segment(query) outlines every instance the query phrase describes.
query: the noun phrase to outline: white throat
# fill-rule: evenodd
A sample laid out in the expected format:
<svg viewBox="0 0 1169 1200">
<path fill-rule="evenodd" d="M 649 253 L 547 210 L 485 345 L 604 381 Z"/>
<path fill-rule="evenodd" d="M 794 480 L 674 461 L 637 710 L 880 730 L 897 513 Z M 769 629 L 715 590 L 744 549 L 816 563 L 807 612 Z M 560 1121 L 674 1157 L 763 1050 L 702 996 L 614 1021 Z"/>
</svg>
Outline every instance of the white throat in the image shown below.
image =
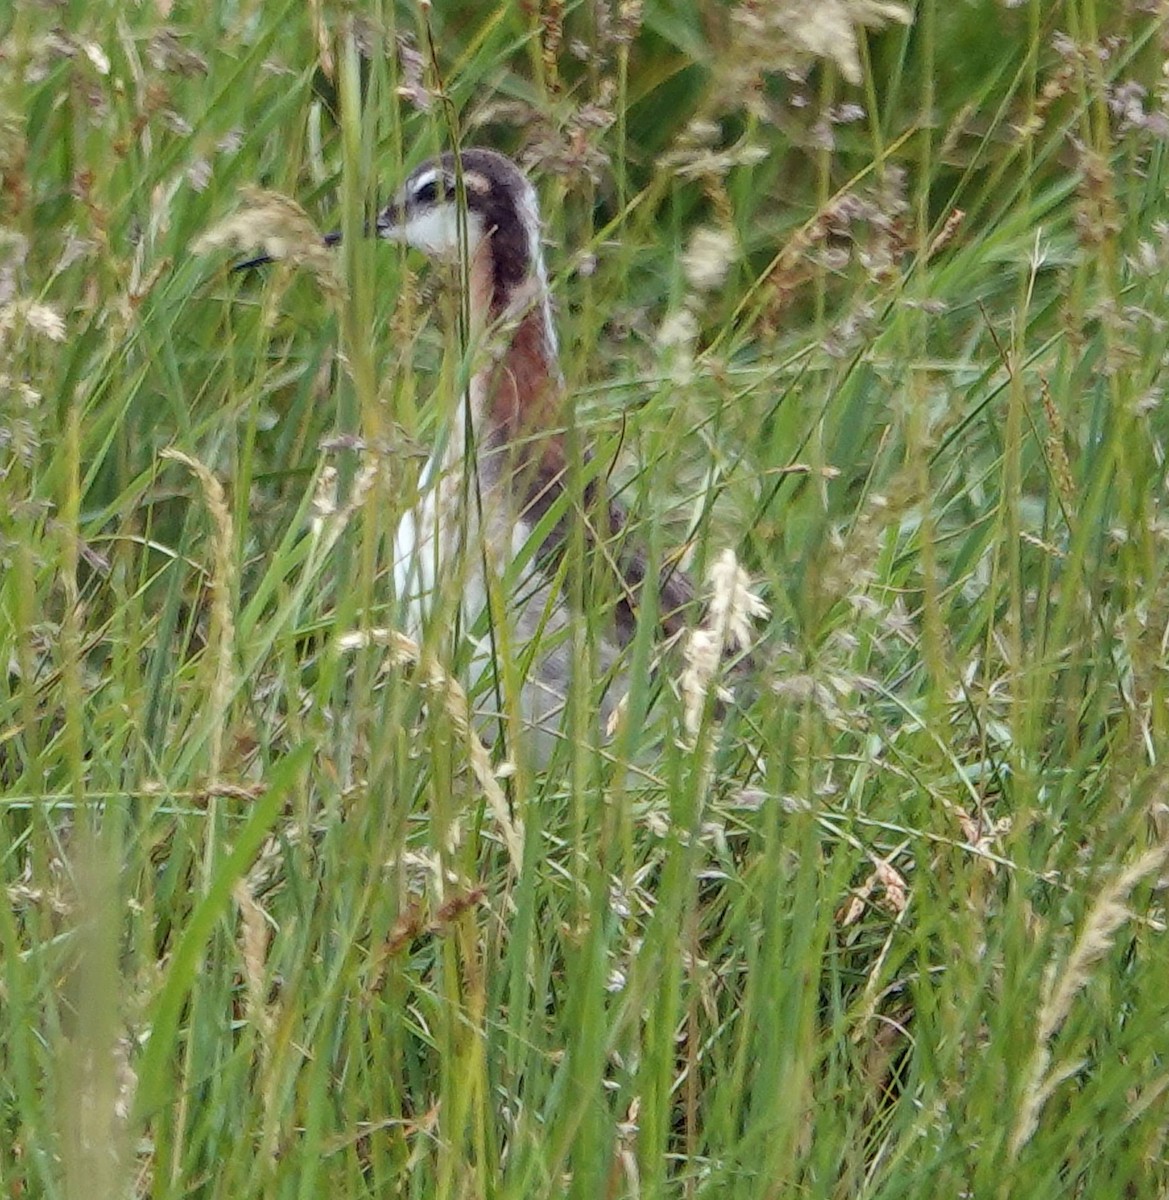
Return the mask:
<svg viewBox="0 0 1169 1200">
<path fill-rule="evenodd" d="M 460 224 L 458 207 L 452 202 L 426 207 L 410 215 L 403 225 L 383 232 L 383 236 L 390 240 L 402 242 L 434 258 L 451 258 L 458 254 L 460 243 Z M 480 217 L 476 213 L 466 212 L 465 235 L 468 255 L 474 255 L 482 243 L 485 231 Z"/>
</svg>

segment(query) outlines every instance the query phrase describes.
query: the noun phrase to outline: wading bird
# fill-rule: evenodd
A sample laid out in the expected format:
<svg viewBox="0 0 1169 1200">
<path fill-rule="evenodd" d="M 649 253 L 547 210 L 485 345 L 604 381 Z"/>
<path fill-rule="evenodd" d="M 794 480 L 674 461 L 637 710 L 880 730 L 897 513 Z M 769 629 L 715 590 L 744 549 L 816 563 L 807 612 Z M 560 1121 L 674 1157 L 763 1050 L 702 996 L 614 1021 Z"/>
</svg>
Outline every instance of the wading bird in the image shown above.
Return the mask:
<svg viewBox="0 0 1169 1200">
<path fill-rule="evenodd" d="M 627 512 L 605 492 L 604 472 L 586 450 L 572 458 L 567 438 L 565 392 L 542 249 L 537 197 L 532 184 L 510 159 L 487 149 L 467 149 L 425 162 L 412 172 L 376 222 L 378 236 L 416 248 L 435 258 L 463 258 L 469 343 L 470 385 L 440 430 L 439 442 L 420 478 L 417 503 L 401 520 L 394 547 L 397 596 L 407 605 L 407 631 L 421 641 L 437 619 L 445 629 L 457 620 L 473 641 L 474 672 L 504 660 L 518 664 L 522 684 L 519 709 L 524 724 L 539 731 L 537 757 L 546 760 L 564 708 L 573 662 L 566 553 L 574 545 L 584 548 L 593 587 L 576 593 L 610 600 L 612 613 L 595 654 L 598 670 L 608 673 L 633 635 L 646 588 L 647 559 L 627 535 Z M 690 580 L 676 564 L 661 569 L 656 589 L 656 616 L 666 636 L 679 634 L 694 593 Z M 610 686 L 600 712 L 607 715 L 621 690 Z"/>
</svg>

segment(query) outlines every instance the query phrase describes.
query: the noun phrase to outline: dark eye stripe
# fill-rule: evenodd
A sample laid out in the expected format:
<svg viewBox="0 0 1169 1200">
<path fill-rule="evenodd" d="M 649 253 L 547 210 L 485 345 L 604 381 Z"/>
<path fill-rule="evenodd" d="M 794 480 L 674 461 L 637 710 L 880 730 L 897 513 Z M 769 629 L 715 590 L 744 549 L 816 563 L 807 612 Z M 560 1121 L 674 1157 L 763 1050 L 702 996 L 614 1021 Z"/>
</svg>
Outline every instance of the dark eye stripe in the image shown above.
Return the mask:
<svg viewBox="0 0 1169 1200">
<path fill-rule="evenodd" d="M 435 202 L 437 198 L 437 180 L 431 180 L 415 192 L 413 198 L 416 203 L 427 204 L 431 204 Z"/>
</svg>

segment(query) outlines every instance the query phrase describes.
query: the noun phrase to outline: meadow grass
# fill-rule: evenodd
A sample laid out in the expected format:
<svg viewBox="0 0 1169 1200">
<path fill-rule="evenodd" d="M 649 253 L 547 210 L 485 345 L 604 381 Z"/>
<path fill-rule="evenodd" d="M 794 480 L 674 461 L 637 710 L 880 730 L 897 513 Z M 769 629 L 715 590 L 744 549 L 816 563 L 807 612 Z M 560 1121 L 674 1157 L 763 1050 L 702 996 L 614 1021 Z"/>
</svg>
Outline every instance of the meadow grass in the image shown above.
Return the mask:
<svg viewBox="0 0 1169 1200">
<path fill-rule="evenodd" d="M 1168 1193 L 1169 959 L 1165 952 L 1167 535 L 1161 378 L 1168 336 L 1167 28 L 1156 4 L 807 4 L 304 4 L 19 3 L 0 19 L 0 880 L 0 1193 L 10 1196 L 734 1197 L 1159 1197 Z M 419 649 L 393 635 L 392 532 L 468 372 L 450 277 L 359 233 L 407 168 L 456 139 L 520 154 L 541 191 L 572 411 L 571 443 L 592 443 L 658 561 L 683 547 L 698 578 L 731 546 L 768 603 L 754 686 L 688 728 L 676 681 L 652 675 L 649 624 L 634 641 L 627 723 L 607 742 L 595 730 L 597 607 L 582 604 L 570 630 L 577 664 L 563 747 L 536 773 L 506 722 L 489 750 L 469 732 L 468 710 L 491 705 L 441 621 Z M 231 273 L 232 254 L 199 241 L 243 205 L 292 256 L 257 275 Z M 346 235 L 335 257 L 313 253 L 310 221 Z M 500 655 L 505 693 L 523 663 Z"/>
</svg>

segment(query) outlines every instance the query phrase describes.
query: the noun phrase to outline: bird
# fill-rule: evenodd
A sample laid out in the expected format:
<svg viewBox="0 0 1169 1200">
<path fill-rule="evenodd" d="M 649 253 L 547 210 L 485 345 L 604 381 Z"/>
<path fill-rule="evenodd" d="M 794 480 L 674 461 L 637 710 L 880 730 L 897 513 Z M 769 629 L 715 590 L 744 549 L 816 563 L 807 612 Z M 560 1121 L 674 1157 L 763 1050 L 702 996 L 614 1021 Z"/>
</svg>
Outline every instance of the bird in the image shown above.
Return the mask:
<svg viewBox="0 0 1169 1200">
<path fill-rule="evenodd" d="M 629 513 L 606 489 L 605 472 L 591 452 L 569 453 L 567 396 L 543 251 L 539 204 L 533 183 L 512 159 L 488 148 L 467 148 L 428 159 L 412 170 L 376 219 L 376 236 L 417 249 L 432 259 L 462 261 L 471 372 L 464 394 L 442 423 L 433 451 L 421 472 L 416 499 L 400 518 L 394 542 L 394 582 L 407 634 L 421 641 L 456 622 L 471 643 L 470 674 L 480 676 L 507 655 L 520 664 L 519 715 L 534 736 L 536 761 L 545 766 L 559 736 L 574 663 L 566 553 L 572 544 L 584 546 L 613 608 L 596 651 L 599 674 L 611 678 L 636 629 L 650 571 L 645 550 L 631 535 Z M 677 639 L 684 633 L 695 596 L 694 583 L 675 560 L 658 571 L 655 609 L 662 640 Z M 599 717 L 607 723 L 622 690 L 611 684 L 599 704 Z"/>
</svg>

